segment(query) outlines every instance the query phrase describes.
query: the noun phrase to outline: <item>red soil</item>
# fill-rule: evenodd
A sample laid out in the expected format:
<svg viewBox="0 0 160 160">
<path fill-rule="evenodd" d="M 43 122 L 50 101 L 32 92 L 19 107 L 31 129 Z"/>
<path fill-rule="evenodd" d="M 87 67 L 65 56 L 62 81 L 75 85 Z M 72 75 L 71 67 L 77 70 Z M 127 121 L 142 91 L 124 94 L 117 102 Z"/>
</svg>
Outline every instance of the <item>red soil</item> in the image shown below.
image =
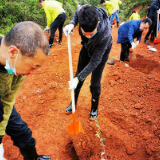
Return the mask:
<svg viewBox="0 0 160 160">
<path fill-rule="evenodd" d="M 160 45 L 150 44 L 159 51 L 155 52 L 148 51 L 147 46 L 144 42 L 145 31 L 142 37 L 142 41 L 134 51 L 137 58 L 135 61 L 126 62 L 129 66 L 116 60 L 114 65 L 110 65 L 106 64 L 103 74 L 102 81 L 102 91 L 100 99 L 98 120 L 101 131 L 102 138 L 105 138 L 105 151 L 108 160 L 156 160 L 160 159 L 160 72 Z M 63 41 L 62 45 L 57 44 L 52 48 L 49 56 L 44 63 L 42 67 L 36 70 L 27 76 L 23 84 L 18 93 L 15 105 L 23 120 L 27 122 L 29 127 L 33 132 L 33 136 L 37 141 L 37 150 L 39 154 L 45 154 L 50 156 L 54 160 L 100 160 L 100 155 L 103 149 L 100 143 L 100 139 L 95 136 L 97 129 L 96 122 L 88 120 L 91 107 L 91 95 L 89 90 L 90 80 L 90 76 L 88 76 L 82 88 L 76 110 L 77 120 L 80 120 L 85 133 L 76 135 L 70 135 L 66 127 L 72 123 L 72 115 L 65 115 L 65 110 L 70 102 L 70 91 L 68 88 L 69 75 L 67 38 L 63 36 Z M 17 147 L 13 146 L 10 138 L 6 134 L 3 139 L 5 154 L 4 156 L 9 160 L 22 160 L 22 157 Z M 78 57 L 81 46 L 81 40 L 78 34 L 78 29 L 75 29 L 73 36 L 71 36 L 72 45 L 73 66 L 74 74 L 76 71 Z M 113 39 L 113 44 L 109 59 L 117 59 L 120 55 L 121 46 L 116 44 L 117 38 L 117 27 L 112 31 Z"/>
</svg>

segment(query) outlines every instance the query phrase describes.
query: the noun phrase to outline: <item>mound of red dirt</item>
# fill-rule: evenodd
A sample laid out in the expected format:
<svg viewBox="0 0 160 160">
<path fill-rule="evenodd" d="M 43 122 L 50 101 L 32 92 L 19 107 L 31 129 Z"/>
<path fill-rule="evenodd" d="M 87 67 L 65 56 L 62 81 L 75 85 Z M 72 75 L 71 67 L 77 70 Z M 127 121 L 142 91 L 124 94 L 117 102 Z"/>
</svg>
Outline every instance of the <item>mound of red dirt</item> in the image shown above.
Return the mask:
<svg viewBox="0 0 160 160">
<path fill-rule="evenodd" d="M 158 52 L 148 51 L 147 45 L 143 43 L 146 32 L 143 34 L 142 39 L 139 45 L 134 51 L 136 55 L 136 60 L 125 63 L 120 63 L 118 59 L 120 55 L 121 46 L 116 44 L 118 28 L 112 29 L 113 40 L 113 44 L 109 60 L 115 60 L 115 65 L 110 65 L 106 64 L 103 74 L 102 81 L 102 91 L 100 99 L 98 123 L 101 129 L 101 137 L 104 138 L 105 151 L 108 160 L 156 160 L 160 159 L 160 73 L 160 45 L 149 44 L 158 49 Z M 76 109 L 77 120 L 80 120 L 85 133 L 76 135 L 70 135 L 66 127 L 72 123 L 72 115 L 65 115 L 65 109 L 70 103 L 71 98 L 68 84 L 69 78 L 69 66 L 68 57 L 67 38 L 63 36 L 63 41 L 61 45 L 56 43 L 52 48 L 49 56 L 44 63 L 43 66 L 27 76 L 17 96 L 15 107 L 20 114 L 23 120 L 27 122 L 33 133 L 33 137 L 37 139 L 37 150 L 39 154 L 45 154 L 50 156 L 54 160 L 100 160 L 102 151 L 104 151 L 99 138 L 95 136 L 98 127 L 96 126 L 97 122 L 88 120 L 91 107 L 91 95 L 89 90 L 90 80 L 90 76 L 88 76 L 82 88 Z M 6 160 L 23 160 L 17 147 L 13 146 L 10 138 L 6 134 L 3 139 Z M 72 45 L 73 69 L 75 75 L 79 52 L 81 48 L 81 41 L 77 27 L 71 37 Z"/>
</svg>

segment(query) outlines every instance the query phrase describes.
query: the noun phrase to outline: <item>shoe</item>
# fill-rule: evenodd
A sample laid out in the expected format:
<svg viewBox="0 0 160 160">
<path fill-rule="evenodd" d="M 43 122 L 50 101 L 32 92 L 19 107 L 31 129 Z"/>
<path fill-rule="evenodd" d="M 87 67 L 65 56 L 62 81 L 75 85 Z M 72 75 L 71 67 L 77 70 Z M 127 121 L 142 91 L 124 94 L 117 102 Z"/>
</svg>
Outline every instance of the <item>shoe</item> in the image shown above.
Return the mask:
<svg viewBox="0 0 160 160">
<path fill-rule="evenodd" d="M 113 60 L 111 60 L 106 62 L 108 63 L 106 64 L 113 65 L 115 64 L 115 61 Z"/>
<path fill-rule="evenodd" d="M 54 45 L 53 44 L 54 39 L 53 38 L 49 38 L 49 46 L 50 48 Z"/>
<path fill-rule="evenodd" d="M 145 39 L 144 43 L 149 45 L 149 44 L 148 40 Z"/>
<path fill-rule="evenodd" d="M 99 98 L 93 99 L 92 97 L 92 105 L 90 115 L 90 120 L 95 120 L 98 116 L 98 108 Z"/>
<path fill-rule="evenodd" d="M 25 160 L 50 160 L 52 159 L 48 156 L 44 155 L 38 155 L 36 149 L 35 145 L 31 146 L 28 146 L 23 148 L 19 148 L 22 155 L 24 159 Z"/>
<path fill-rule="evenodd" d="M 53 45 L 54 44 L 49 44 L 49 48 L 51 48 Z"/>
<path fill-rule="evenodd" d="M 72 101 L 70 104 L 66 109 L 65 113 L 68 115 L 72 113 Z M 75 105 L 76 105 L 76 104 L 75 103 Z"/>
<path fill-rule="evenodd" d="M 126 55 L 124 61 L 129 61 L 129 57 L 130 56 Z"/>
<path fill-rule="evenodd" d="M 50 160 L 52 159 L 48 156 L 44 155 L 39 155 L 37 159 L 38 160 Z"/>
<path fill-rule="evenodd" d="M 122 63 L 125 62 L 121 60 L 118 62 Z"/>
<path fill-rule="evenodd" d="M 72 101 L 70 104 L 66 109 L 65 113 L 68 115 L 72 113 Z M 80 90 L 78 91 L 74 91 L 75 101 L 75 107 L 77 103 Z"/>
<path fill-rule="evenodd" d="M 61 40 L 57 40 L 57 42 L 61 44 L 62 43 Z"/>
</svg>

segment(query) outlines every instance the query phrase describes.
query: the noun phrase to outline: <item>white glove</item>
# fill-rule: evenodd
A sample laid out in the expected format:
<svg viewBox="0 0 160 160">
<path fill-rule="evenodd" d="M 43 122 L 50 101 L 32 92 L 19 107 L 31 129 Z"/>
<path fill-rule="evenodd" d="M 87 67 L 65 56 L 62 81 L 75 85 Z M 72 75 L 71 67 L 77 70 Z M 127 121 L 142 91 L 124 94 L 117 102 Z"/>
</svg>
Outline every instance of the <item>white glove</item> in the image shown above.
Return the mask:
<svg viewBox="0 0 160 160">
<path fill-rule="evenodd" d="M 47 26 L 46 26 L 45 30 L 43 31 L 47 31 L 51 28 Z"/>
<path fill-rule="evenodd" d="M 156 13 L 160 14 L 160 9 L 156 11 L 158 12 Z"/>
<path fill-rule="evenodd" d="M 70 80 L 69 82 L 69 89 L 71 90 L 76 88 L 78 83 L 79 82 L 77 77 L 73 78 L 72 83 L 71 82 Z"/>
<path fill-rule="evenodd" d="M 3 160 L 4 151 L 3 147 L 3 143 L 1 143 L 0 146 L 0 160 Z"/>
<path fill-rule="evenodd" d="M 135 44 L 136 44 L 136 48 L 138 46 L 139 42 L 138 40 Z"/>
<path fill-rule="evenodd" d="M 112 14 L 116 12 L 115 11 L 113 8 L 112 13 Z"/>
<path fill-rule="evenodd" d="M 136 47 L 136 43 L 132 42 L 131 45 L 132 45 L 132 49 L 134 49 Z"/>
<path fill-rule="evenodd" d="M 72 30 L 74 29 L 74 25 L 73 24 L 69 24 L 65 26 L 63 30 L 65 35 L 68 36 L 70 34 L 72 34 Z"/>
</svg>

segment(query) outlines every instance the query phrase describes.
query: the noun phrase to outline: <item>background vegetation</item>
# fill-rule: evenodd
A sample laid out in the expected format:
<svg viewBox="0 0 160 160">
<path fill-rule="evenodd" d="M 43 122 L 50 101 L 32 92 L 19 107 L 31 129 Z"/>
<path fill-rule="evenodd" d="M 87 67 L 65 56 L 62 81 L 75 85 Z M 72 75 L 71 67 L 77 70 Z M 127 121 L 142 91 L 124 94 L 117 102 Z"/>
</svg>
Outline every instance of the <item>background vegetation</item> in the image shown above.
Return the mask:
<svg viewBox="0 0 160 160">
<path fill-rule="evenodd" d="M 14 25 L 18 22 L 25 21 L 33 21 L 39 24 L 43 29 L 46 25 L 46 17 L 44 11 L 39 4 L 39 0 L 0 0 L 0 34 L 6 34 L 12 27 Z M 141 17 L 144 17 L 146 14 L 146 10 L 144 7 L 146 4 L 150 4 L 153 0 L 122 0 L 122 4 L 120 7 L 120 21 L 126 21 L 129 16 L 131 15 L 131 9 L 132 9 L 137 6 L 141 5 L 143 6 L 140 12 Z M 100 2 L 100 0 L 56 0 L 62 3 L 67 15 L 67 19 L 65 23 L 66 24 L 68 24 L 77 8 L 80 3 L 80 5 L 89 4 L 94 5 L 100 7 L 101 7 Z"/>
</svg>

